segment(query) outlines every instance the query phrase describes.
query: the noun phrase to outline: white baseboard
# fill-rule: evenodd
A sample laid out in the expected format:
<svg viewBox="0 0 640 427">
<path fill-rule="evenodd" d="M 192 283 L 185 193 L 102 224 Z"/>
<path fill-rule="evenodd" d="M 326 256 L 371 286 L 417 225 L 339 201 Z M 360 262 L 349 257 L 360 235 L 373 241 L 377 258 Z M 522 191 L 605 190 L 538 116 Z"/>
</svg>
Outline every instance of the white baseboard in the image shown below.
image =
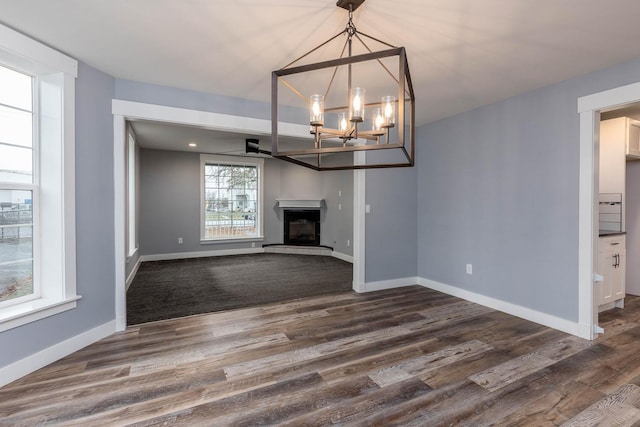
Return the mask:
<svg viewBox="0 0 640 427">
<path fill-rule="evenodd" d="M 418 283 L 418 277 L 408 277 L 396 279 L 373 282 L 367 282 L 359 286 L 356 290 L 358 292 L 369 292 L 390 289 L 408 286 L 417 285 Z"/>
<path fill-rule="evenodd" d="M 245 248 L 243 249 L 231 249 L 223 250 L 203 251 L 172 253 L 164 254 L 142 255 L 140 258 L 141 262 L 171 260 L 192 258 L 209 257 L 232 255 L 250 254 L 259 253 L 265 253 L 264 248 Z"/>
<path fill-rule="evenodd" d="M 419 277 L 417 282 L 422 286 L 442 292 L 454 296 L 512 315 L 552 328 L 574 335 L 582 336 L 583 330 L 578 322 L 574 322 L 545 313 L 518 305 L 462 289 L 435 281 Z"/>
<path fill-rule="evenodd" d="M 331 256 L 349 263 L 353 264 L 353 256 L 347 255 L 339 252 L 333 251 L 331 252 Z"/>
<path fill-rule="evenodd" d="M 235 249 L 208 251 L 185 252 L 179 253 L 156 254 L 140 256 L 136 265 L 127 279 L 127 290 L 139 267 L 141 262 L 154 261 L 158 261 L 193 258 L 234 255 L 261 253 L 267 252 L 265 248 L 247 248 L 243 249 Z M 336 251 L 332 251 L 331 256 L 353 264 L 353 257 Z"/>
<path fill-rule="evenodd" d="M 125 286 L 125 290 L 128 290 L 141 264 L 141 259 L 139 256 L 132 270 L 126 279 Z"/>
<path fill-rule="evenodd" d="M 4 367 L 0 368 L 0 387 L 8 384 L 18 379 L 50 364 L 101 339 L 113 334 L 116 330 L 115 321 L 111 321 L 85 332 L 84 332 L 13 363 Z"/>
</svg>

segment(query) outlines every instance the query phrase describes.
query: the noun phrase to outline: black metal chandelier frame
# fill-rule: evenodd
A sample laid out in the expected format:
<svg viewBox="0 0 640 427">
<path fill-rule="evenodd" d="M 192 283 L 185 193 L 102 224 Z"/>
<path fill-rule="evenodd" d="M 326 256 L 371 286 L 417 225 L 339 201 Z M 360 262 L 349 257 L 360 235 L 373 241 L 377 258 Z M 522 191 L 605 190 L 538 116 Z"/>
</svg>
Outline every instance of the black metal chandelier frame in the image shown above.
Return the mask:
<svg viewBox="0 0 640 427">
<path fill-rule="evenodd" d="M 282 68 L 272 72 L 272 156 L 287 161 L 319 171 L 328 170 L 361 169 L 399 167 L 409 167 L 414 165 L 415 145 L 415 100 L 405 48 L 397 47 L 356 30 L 352 17 L 353 11 L 366 0 L 339 0 L 336 5 L 349 11 L 349 20 L 345 29 Z M 396 127 L 395 123 L 384 125 L 378 130 L 359 130 L 359 124 L 363 121 L 363 117 L 349 118 L 349 128 L 341 130 L 325 127 L 323 122 L 310 122 L 310 132 L 314 137 L 314 148 L 286 150 L 279 145 L 278 132 L 278 87 L 280 82 L 307 103 L 308 98 L 286 81 L 283 77 L 331 68 L 335 68 L 325 94 L 329 92 L 334 82 L 338 68 L 346 65 L 348 72 L 348 94 L 352 88 L 352 64 L 375 61 L 397 82 L 397 142 L 390 142 L 389 128 Z M 323 164 L 321 155 L 350 152 L 365 152 L 371 150 L 401 150 L 406 161 L 389 163 L 371 163 L 340 165 Z M 302 59 L 344 34 L 348 36 L 339 58 L 305 65 L 294 66 Z M 380 60 L 390 57 L 398 57 L 398 78 Z M 391 48 L 379 51 L 372 51 L 360 35 Z M 368 53 L 352 55 L 352 43 L 354 39 L 359 41 Z M 342 139 L 342 144 L 337 146 L 322 146 L 325 139 Z M 327 108 L 326 112 L 349 111 L 349 105 Z M 316 157 L 316 164 L 306 162 L 297 158 L 302 157 Z M 358 138 L 376 142 L 371 144 L 353 144 Z M 380 106 L 380 103 L 367 103 L 364 108 Z M 405 129 L 407 120 L 408 115 L 408 129 Z"/>
</svg>

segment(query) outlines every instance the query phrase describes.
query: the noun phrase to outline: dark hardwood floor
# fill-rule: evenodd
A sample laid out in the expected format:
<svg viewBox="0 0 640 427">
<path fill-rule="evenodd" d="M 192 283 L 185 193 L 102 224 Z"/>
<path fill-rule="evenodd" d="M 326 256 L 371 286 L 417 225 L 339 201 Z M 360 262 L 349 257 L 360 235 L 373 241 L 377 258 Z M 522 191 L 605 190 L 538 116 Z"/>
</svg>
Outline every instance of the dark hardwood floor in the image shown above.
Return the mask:
<svg viewBox="0 0 640 427">
<path fill-rule="evenodd" d="M 428 426 L 451 425 L 481 426 L 485 425 L 540 426 L 640 425 L 640 298 L 628 296 L 625 309 L 600 314 L 606 334 L 596 341 L 586 341 L 539 325 L 418 286 L 365 294 L 345 293 L 138 325 L 105 339 L 0 389 L 0 425 L 219 425 L 405 425 Z"/>
</svg>

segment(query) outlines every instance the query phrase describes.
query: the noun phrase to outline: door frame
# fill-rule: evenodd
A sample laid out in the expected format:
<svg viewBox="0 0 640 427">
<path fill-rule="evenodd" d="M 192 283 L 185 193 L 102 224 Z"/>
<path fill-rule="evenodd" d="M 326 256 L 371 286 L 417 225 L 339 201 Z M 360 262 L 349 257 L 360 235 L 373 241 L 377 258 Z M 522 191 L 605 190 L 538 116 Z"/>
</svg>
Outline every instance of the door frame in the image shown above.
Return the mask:
<svg viewBox="0 0 640 427">
<path fill-rule="evenodd" d="M 114 173 L 114 209 L 115 303 L 116 331 L 123 331 L 126 327 L 126 167 L 126 120 L 147 120 L 168 123 L 196 126 L 208 129 L 257 135 L 271 135 L 271 120 L 267 120 L 159 105 L 113 99 L 112 106 L 114 133 L 113 137 Z M 363 287 L 364 279 L 364 198 L 365 172 L 356 170 L 354 174 L 354 213 L 353 223 L 354 227 L 353 246 L 353 287 L 357 292 Z M 279 123 L 278 129 L 281 135 L 308 138 L 310 127 L 292 123 Z"/>
<path fill-rule="evenodd" d="M 599 130 L 600 112 L 623 107 L 640 101 L 640 82 L 639 82 L 577 98 L 578 110 L 580 118 L 579 181 L 578 254 L 579 310 L 579 336 L 589 339 L 595 339 L 598 333 L 602 332 L 597 325 L 598 317 L 598 309 L 594 295 L 595 290 L 594 281 L 597 263 L 598 227 L 597 215 L 598 211 L 597 203 L 599 188 Z"/>
</svg>

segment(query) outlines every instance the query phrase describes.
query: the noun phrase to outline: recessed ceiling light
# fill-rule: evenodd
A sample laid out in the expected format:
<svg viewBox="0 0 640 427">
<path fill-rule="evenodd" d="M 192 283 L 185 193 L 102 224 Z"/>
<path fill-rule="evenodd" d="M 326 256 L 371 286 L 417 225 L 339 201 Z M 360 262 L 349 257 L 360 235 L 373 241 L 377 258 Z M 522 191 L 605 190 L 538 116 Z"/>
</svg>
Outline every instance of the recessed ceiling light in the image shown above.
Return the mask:
<svg viewBox="0 0 640 427">
<path fill-rule="evenodd" d="M 191 147 L 195 147 L 198 145 L 195 143 L 189 143 L 188 146 Z"/>
</svg>

